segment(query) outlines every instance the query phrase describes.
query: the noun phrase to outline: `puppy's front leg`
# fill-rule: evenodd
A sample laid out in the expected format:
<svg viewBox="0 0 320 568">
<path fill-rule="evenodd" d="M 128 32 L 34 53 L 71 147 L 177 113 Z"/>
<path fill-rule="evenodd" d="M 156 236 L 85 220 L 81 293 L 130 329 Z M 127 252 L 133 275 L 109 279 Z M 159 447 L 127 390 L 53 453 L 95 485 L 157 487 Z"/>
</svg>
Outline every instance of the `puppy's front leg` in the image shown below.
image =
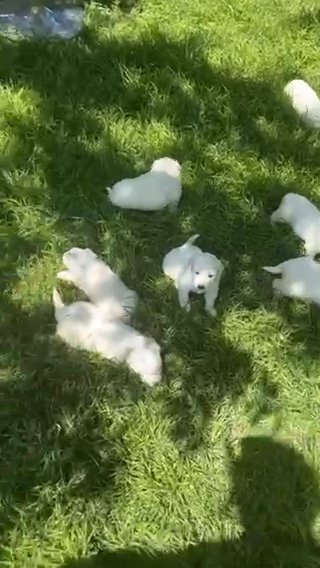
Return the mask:
<svg viewBox="0 0 320 568">
<path fill-rule="evenodd" d="M 182 284 L 181 283 L 178 287 L 178 297 L 180 306 L 186 310 L 188 312 L 190 311 L 191 307 L 189 295 L 189 288 Z"/>
<path fill-rule="evenodd" d="M 282 278 L 275 278 L 272 282 L 272 286 L 274 294 L 274 298 L 280 298 L 284 295 L 282 291 L 282 287 L 283 283 L 281 279 Z"/>
<path fill-rule="evenodd" d="M 215 317 L 217 314 L 216 310 L 214 306 L 218 293 L 218 285 L 214 285 L 216 286 L 210 286 L 205 295 L 205 308 L 207 312 L 208 313 L 212 316 Z"/>
<path fill-rule="evenodd" d="M 284 222 L 284 219 L 282 217 L 282 213 L 281 206 L 272 213 L 270 218 L 271 224 L 279 223 Z"/>
<path fill-rule="evenodd" d="M 61 280 L 63 280 L 71 283 L 75 283 L 74 277 L 73 277 L 72 273 L 68 270 L 64 270 L 59 272 L 58 271 L 57 277 Z"/>
</svg>

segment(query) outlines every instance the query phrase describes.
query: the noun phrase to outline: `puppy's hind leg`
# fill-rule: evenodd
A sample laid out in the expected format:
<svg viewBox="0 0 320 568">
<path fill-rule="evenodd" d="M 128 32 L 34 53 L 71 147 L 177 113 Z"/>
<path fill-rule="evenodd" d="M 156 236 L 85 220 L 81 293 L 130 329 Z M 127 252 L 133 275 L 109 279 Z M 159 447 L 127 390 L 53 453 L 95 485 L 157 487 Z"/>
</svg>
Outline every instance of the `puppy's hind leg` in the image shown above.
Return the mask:
<svg viewBox="0 0 320 568">
<path fill-rule="evenodd" d="M 60 320 L 65 308 L 65 306 L 60 295 L 58 291 L 54 288 L 52 296 L 53 304 L 54 305 L 55 317 L 57 322 Z"/>
</svg>

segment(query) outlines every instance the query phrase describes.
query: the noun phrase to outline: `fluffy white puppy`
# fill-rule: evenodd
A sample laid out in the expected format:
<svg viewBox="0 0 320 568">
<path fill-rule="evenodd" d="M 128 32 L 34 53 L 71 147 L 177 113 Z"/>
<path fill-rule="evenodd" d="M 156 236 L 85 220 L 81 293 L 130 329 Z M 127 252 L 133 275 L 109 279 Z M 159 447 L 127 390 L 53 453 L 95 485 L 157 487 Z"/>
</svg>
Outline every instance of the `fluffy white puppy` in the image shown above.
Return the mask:
<svg viewBox="0 0 320 568">
<path fill-rule="evenodd" d="M 309 84 L 302 80 L 293 80 L 286 85 L 284 92 L 289 98 L 293 107 L 296 112 L 302 119 L 306 125 L 316 128 L 320 128 L 320 101 L 316 93 Z"/>
<path fill-rule="evenodd" d="M 309 256 L 305 256 L 288 260 L 276 266 L 266 266 L 262 269 L 276 276 L 272 284 L 275 291 L 280 295 L 297 298 L 320 305 L 320 265 Z"/>
<path fill-rule="evenodd" d="M 178 162 L 170 158 L 166 157 L 154 161 L 150 171 L 135 178 L 125 179 L 115 184 L 112 188 L 108 188 L 109 197 L 111 202 L 115 205 L 122 208 L 133 209 L 148 211 L 159 210 L 167 206 L 174 211 L 179 203 L 182 191 L 180 177 L 181 166 Z"/>
<path fill-rule="evenodd" d="M 104 316 L 110 319 L 122 319 L 128 321 L 135 309 L 137 304 L 137 295 L 124 284 L 118 275 L 114 273 L 110 267 L 100 259 L 97 256 L 90 248 L 83 249 L 75 247 L 67 251 L 63 256 L 63 262 L 67 269 L 58 273 L 58 277 L 63 280 L 73 283 L 85 293 L 91 301 L 103 311 Z"/>
<path fill-rule="evenodd" d="M 111 321 L 105 318 L 98 307 L 88 302 L 76 302 L 65 306 L 58 291 L 54 289 L 53 300 L 57 325 L 56 334 L 72 347 L 84 349 L 88 351 L 98 353 L 108 360 L 113 360 L 117 362 L 125 362 L 135 373 L 139 374 L 143 382 L 151 386 L 159 382 L 162 375 L 162 363 L 159 345 L 151 338 L 146 337 L 120 320 Z"/>
<path fill-rule="evenodd" d="M 278 222 L 285 222 L 291 225 L 292 228 L 296 235 L 300 237 L 305 242 L 305 250 L 308 255 L 313 256 L 320 252 L 320 212 L 306 197 L 293 193 L 288 193 L 283 198 L 278 209 L 271 215 L 271 220 L 273 223 Z"/>
<path fill-rule="evenodd" d="M 163 272 L 173 280 L 178 291 L 178 295 L 180 306 L 189 311 L 191 307 L 189 295 L 192 292 L 198 294 L 204 294 L 205 298 L 205 308 L 207 312 L 213 316 L 216 316 L 216 311 L 214 307 L 216 299 L 218 295 L 220 279 L 223 271 L 223 266 L 220 260 L 215 256 L 209 253 L 204 253 L 199 247 L 192 245 L 200 235 L 194 235 L 185 243 L 181 246 L 173 249 L 165 255 L 163 262 Z"/>
</svg>

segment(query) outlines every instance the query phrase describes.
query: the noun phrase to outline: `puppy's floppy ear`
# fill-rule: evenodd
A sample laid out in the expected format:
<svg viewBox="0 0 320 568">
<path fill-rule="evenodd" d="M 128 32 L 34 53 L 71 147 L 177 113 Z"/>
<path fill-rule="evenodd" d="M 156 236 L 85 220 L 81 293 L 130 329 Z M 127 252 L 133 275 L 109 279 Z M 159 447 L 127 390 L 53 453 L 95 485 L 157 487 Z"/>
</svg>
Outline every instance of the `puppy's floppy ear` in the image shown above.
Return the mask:
<svg viewBox="0 0 320 568">
<path fill-rule="evenodd" d="M 212 259 L 214 263 L 217 267 L 220 267 L 221 262 L 220 261 L 216 256 L 210 253 L 206 253 L 208 252 L 204 253 L 206 257 Z"/>
<path fill-rule="evenodd" d="M 82 256 L 88 260 L 93 260 L 97 258 L 97 255 L 89 248 L 84 248 L 86 249 L 82 249 Z"/>
<path fill-rule="evenodd" d="M 218 259 L 219 265 L 219 270 L 221 275 L 224 271 L 226 269 L 228 270 L 230 268 L 230 264 L 228 260 L 222 259 L 223 260 Z"/>
<path fill-rule="evenodd" d="M 223 262 L 218 258 L 214 255 L 210 253 L 205 253 L 206 256 L 214 260 L 215 266 L 216 264 L 217 276 L 219 275 L 221 276 L 225 268 L 227 267 L 228 263 Z"/>
<path fill-rule="evenodd" d="M 217 257 L 214 255 L 210 253 L 206 252 L 204 254 L 206 255 L 204 256 L 214 259 L 215 262 L 217 260 Z"/>
</svg>

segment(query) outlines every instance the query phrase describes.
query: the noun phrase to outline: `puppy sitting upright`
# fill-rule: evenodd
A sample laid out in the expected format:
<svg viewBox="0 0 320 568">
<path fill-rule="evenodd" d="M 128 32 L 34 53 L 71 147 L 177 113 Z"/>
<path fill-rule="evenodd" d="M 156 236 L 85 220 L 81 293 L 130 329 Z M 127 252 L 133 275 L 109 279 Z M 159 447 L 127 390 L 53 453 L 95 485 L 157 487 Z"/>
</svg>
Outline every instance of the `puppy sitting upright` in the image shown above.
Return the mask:
<svg viewBox="0 0 320 568">
<path fill-rule="evenodd" d="M 223 266 L 220 260 L 215 256 L 209 253 L 204 253 L 199 247 L 192 245 L 200 235 L 194 235 L 185 243 L 181 246 L 173 249 L 165 255 L 163 262 L 163 270 L 165 274 L 174 280 L 177 289 L 180 306 L 189 311 L 191 307 L 189 295 L 191 292 L 205 295 L 205 309 L 211 316 L 216 316 L 215 302 L 218 295 L 220 279 L 223 271 Z"/>
<path fill-rule="evenodd" d="M 154 161 L 150 171 L 135 178 L 124 179 L 115 184 L 112 188 L 108 188 L 109 198 L 112 203 L 118 207 L 146 211 L 160 210 L 168 205 L 170 209 L 175 210 L 179 202 L 182 191 L 180 177 L 181 166 L 178 162 L 170 158 L 165 157 Z"/>
<path fill-rule="evenodd" d="M 271 223 L 282 222 L 286 222 L 291 226 L 296 235 L 304 241 L 305 245 L 305 250 L 307 255 L 314 256 L 320 252 L 320 211 L 308 199 L 301 195 L 293 193 L 288 193 L 283 198 L 277 210 L 275 210 L 271 216 Z"/>
</svg>

